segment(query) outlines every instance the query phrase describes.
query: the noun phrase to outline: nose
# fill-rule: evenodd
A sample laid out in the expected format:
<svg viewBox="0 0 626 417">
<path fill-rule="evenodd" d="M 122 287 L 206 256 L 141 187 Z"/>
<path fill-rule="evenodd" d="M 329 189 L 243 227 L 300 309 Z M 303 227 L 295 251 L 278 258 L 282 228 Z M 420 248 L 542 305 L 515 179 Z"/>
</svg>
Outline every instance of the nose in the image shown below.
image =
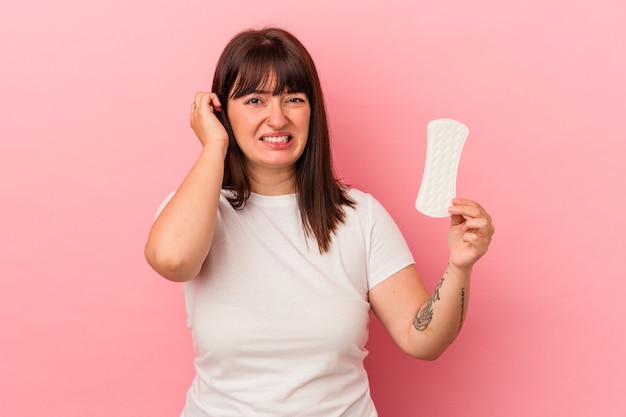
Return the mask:
<svg viewBox="0 0 626 417">
<path fill-rule="evenodd" d="M 271 100 L 271 104 L 268 108 L 268 116 L 266 121 L 267 125 L 275 129 L 281 128 L 285 126 L 288 122 L 287 118 L 284 112 L 282 105 L 282 101 L 280 97 L 273 97 L 273 100 Z"/>
</svg>

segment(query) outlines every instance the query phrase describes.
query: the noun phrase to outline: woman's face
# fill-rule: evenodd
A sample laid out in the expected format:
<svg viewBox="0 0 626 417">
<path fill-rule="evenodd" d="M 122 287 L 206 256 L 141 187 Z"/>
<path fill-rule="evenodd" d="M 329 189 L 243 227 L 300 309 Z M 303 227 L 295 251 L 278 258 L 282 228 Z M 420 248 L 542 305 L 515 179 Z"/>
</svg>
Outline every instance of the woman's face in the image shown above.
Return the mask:
<svg viewBox="0 0 626 417">
<path fill-rule="evenodd" d="M 295 172 L 295 164 L 303 152 L 307 143 L 311 110 L 309 101 L 305 93 L 284 93 L 277 95 L 272 95 L 272 81 L 267 88 L 238 98 L 229 98 L 228 105 L 228 115 L 233 133 L 236 141 L 245 156 L 246 167 L 250 175 L 257 175 L 262 173 L 283 172 Z"/>
</svg>

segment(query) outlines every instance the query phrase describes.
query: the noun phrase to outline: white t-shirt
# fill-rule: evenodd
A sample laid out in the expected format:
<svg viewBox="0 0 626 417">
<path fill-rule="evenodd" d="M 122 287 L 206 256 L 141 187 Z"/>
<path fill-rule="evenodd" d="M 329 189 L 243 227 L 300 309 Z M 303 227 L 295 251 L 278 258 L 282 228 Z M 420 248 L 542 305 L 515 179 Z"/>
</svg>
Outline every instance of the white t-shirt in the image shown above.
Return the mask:
<svg viewBox="0 0 626 417">
<path fill-rule="evenodd" d="M 352 189 L 350 194 L 357 204 L 355 209 L 346 207 L 346 219 L 336 232 L 329 252 L 321 255 L 314 239 L 305 237 L 295 195 L 271 196 L 251 195 L 243 210 L 234 210 L 223 194 L 219 205 L 216 228 L 210 252 L 199 275 L 185 284 L 186 305 L 197 358 L 194 363 L 196 375 L 188 392 L 182 417 L 376 417 L 363 360 L 367 354 L 365 347 L 368 336 L 369 311 L 368 290 L 412 262 L 413 258 L 397 226 L 381 205 L 371 195 Z"/>
</svg>

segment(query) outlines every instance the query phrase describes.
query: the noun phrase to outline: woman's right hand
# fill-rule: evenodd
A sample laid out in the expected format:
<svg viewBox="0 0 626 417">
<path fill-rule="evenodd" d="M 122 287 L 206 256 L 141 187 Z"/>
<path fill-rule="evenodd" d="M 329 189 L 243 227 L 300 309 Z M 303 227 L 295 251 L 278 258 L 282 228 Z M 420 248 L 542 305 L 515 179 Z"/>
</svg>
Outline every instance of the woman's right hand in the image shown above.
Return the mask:
<svg viewBox="0 0 626 417">
<path fill-rule="evenodd" d="M 222 112 L 222 106 L 217 95 L 211 92 L 197 92 L 191 107 L 190 124 L 193 130 L 200 141 L 203 147 L 213 144 L 223 146 L 224 151 L 227 149 L 229 141 L 227 131 L 217 117 L 215 112 Z"/>
<path fill-rule="evenodd" d="M 228 147 L 228 133 L 216 116 L 215 112 L 223 111 L 220 101 L 214 93 L 198 92 L 191 106 L 190 124 L 201 143 L 203 148 L 192 168 L 167 204 L 160 213 L 152 226 L 145 249 L 145 256 L 151 266 L 161 275 L 169 280 L 181 282 L 191 280 L 199 273 L 211 247 L 220 198 L 224 169 L 224 160 Z"/>
</svg>

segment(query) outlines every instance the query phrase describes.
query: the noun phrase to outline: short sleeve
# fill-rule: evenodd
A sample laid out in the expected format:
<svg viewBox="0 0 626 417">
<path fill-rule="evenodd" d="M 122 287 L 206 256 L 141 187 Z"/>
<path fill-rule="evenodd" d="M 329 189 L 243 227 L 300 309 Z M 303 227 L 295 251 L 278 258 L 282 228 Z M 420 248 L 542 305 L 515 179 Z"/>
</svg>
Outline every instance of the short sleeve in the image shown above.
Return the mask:
<svg viewBox="0 0 626 417">
<path fill-rule="evenodd" d="M 373 196 L 368 196 L 367 202 L 369 218 L 369 242 L 368 265 L 368 289 L 372 288 L 392 275 L 409 265 L 414 264 L 414 258 L 402 234 L 397 225 L 390 215 L 380 203 Z"/>
<path fill-rule="evenodd" d="M 154 220 L 156 220 L 165 207 L 169 202 L 172 198 L 176 192 L 177 191 L 172 191 L 162 202 L 159 207 L 155 215 Z"/>
</svg>

